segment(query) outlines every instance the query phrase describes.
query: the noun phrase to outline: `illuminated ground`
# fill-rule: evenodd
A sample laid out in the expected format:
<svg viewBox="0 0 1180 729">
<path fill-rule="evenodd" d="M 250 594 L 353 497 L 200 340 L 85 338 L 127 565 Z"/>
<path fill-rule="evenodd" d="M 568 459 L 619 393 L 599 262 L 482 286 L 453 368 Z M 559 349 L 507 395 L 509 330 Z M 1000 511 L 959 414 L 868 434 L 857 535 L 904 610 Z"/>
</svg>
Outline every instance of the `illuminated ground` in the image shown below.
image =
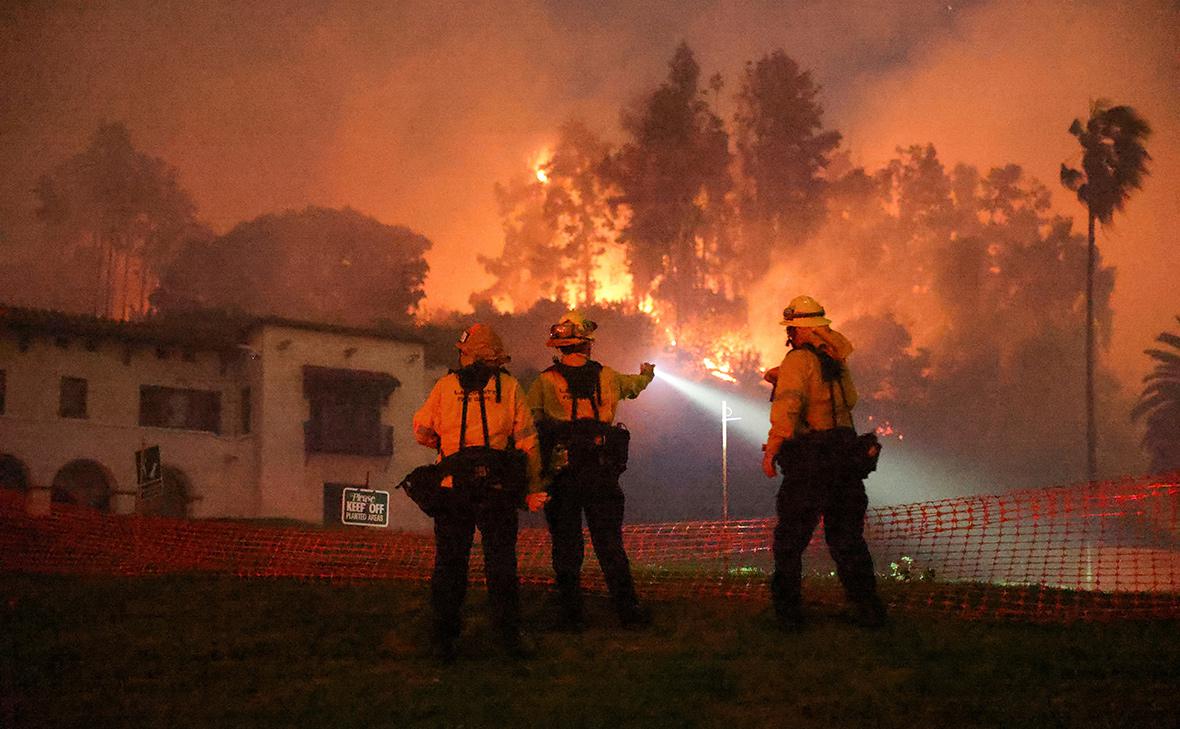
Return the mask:
<svg viewBox="0 0 1180 729">
<path fill-rule="evenodd" d="M 546 631 L 546 594 L 526 591 L 526 613 L 541 643 L 541 657 L 525 663 L 506 660 L 490 638 L 482 590 L 473 590 L 463 656 L 453 668 L 437 667 L 421 650 L 426 628 L 424 586 L 393 582 L 355 584 L 219 578 L 70 579 L 5 575 L 0 580 L 4 624 L 0 634 L 0 727 L 143 726 L 464 727 L 710 727 L 1173 726 L 1180 704 L 1180 632 L 1174 622 L 1129 622 L 1097 625 L 1039 626 L 899 617 L 887 631 L 866 634 L 823 608 L 807 632 L 796 636 L 777 633 L 760 603 L 701 600 L 657 603 L 657 626 L 642 634 L 615 630 L 603 603 L 592 603 L 593 629 L 576 638 Z"/>
</svg>

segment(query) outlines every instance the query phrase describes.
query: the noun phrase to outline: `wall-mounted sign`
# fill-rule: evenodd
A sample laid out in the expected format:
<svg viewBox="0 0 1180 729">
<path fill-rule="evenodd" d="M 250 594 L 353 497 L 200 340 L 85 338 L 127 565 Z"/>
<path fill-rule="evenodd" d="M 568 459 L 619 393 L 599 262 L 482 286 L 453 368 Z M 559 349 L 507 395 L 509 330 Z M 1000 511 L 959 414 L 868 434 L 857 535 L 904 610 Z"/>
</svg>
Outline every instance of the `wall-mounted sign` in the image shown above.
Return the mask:
<svg viewBox="0 0 1180 729">
<path fill-rule="evenodd" d="M 142 495 L 146 496 L 157 490 L 162 483 L 162 471 L 160 450 L 159 446 L 151 446 L 135 452 L 137 483 Z"/>
</svg>

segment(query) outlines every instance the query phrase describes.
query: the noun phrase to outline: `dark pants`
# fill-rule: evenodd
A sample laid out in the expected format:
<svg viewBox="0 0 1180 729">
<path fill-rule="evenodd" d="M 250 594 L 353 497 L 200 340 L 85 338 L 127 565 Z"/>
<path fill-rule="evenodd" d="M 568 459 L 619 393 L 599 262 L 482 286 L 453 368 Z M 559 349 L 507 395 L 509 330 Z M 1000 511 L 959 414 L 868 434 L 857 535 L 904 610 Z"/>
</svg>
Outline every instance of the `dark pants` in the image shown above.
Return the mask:
<svg viewBox="0 0 1180 729">
<path fill-rule="evenodd" d="M 798 613 L 801 601 L 802 556 L 821 517 L 824 521 L 825 535 L 829 550 L 836 564 L 838 576 L 850 601 L 858 605 L 868 605 L 876 602 L 876 585 L 872 559 L 863 536 L 867 499 L 863 481 L 850 472 L 844 446 L 837 442 L 804 442 L 800 443 L 788 442 L 789 455 L 784 459 L 784 478 L 776 500 L 778 522 L 775 528 L 773 545 L 775 570 L 771 583 L 774 605 L 781 615 L 787 616 Z"/>
<path fill-rule="evenodd" d="M 582 599 L 580 576 L 584 555 L 582 516 L 584 512 L 594 550 L 617 610 L 623 615 L 634 610 L 638 603 L 628 559 L 624 549 L 622 534 L 625 498 L 618 482 L 618 475 L 611 472 L 568 469 L 556 477 L 549 490 L 550 496 L 545 511 L 552 542 L 552 559 L 561 605 L 567 617 L 580 618 L 582 613 Z"/>
<path fill-rule="evenodd" d="M 461 631 L 461 610 L 467 588 L 470 553 L 476 528 L 480 529 L 489 597 L 493 620 L 504 636 L 511 637 L 519 632 L 519 600 L 516 549 L 518 525 L 517 498 L 503 493 L 491 493 L 476 502 L 460 491 L 449 495 L 448 509 L 435 518 L 434 527 L 436 556 L 431 585 L 435 638 L 453 640 Z"/>
</svg>

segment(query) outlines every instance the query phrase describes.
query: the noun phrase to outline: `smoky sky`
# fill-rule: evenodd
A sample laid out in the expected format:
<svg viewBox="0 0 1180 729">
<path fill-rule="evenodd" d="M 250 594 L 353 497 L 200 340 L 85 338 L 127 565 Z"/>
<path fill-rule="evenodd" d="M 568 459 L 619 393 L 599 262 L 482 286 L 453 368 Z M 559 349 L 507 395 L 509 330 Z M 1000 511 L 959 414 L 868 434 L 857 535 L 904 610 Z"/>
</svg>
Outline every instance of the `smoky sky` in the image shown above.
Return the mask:
<svg viewBox="0 0 1180 729">
<path fill-rule="evenodd" d="M 871 167 L 884 163 L 899 145 L 934 142 L 948 167 L 963 161 L 986 169 L 1015 161 L 1052 189 L 1055 208 L 1084 224 L 1083 210 L 1056 182 L 1059 163 L 1077 163 L 1077 144 L 1065 129 L 1099 97 L 1134 106 L 1153 124 L 1151 177 L 1099 242 L 1118 272 L 1111 365 L 1130 382 L 1149 366 L 1141 352 L 1180 310 L 1170 279 L 1180 267 L 1178 183 L 1180 176 L 1180 9 L 1164 0 L 1120 2 L 1041 0 L 851 2 L 663 1 L 438 3 L 434 2 L 22 2 L 0 6 L 0 168 L 0 225 L 10 242 L 34 234 L 32 185 L 52 164 L 82 149 L 100 121 L 125 121 L 138 148 L 174 164 L 204 218 L 220 232 L 263 213 L 314 205 L 349 206 L 387 223 L 407 226 L 433 239 L 427 304 L 431 309 L 465 308 L 469 293 L 490 283 L 474 256 L 497 253 L 503 241 L 492 186 L 524 172 L 566 119 L 577 117 L 608 139 L 620 141 L 619 112 L 663 80 L 674 47 L 683 39 L 693 48 L 706 78 L 719 71 L 727 82 L 719 109 L 728 118 L 743 64 L 779 47 L 815 73 L 828 125 L 842 131 L 853 162 Z M 768 320 L 783 302 L 767 301 Z"/>
</svg>

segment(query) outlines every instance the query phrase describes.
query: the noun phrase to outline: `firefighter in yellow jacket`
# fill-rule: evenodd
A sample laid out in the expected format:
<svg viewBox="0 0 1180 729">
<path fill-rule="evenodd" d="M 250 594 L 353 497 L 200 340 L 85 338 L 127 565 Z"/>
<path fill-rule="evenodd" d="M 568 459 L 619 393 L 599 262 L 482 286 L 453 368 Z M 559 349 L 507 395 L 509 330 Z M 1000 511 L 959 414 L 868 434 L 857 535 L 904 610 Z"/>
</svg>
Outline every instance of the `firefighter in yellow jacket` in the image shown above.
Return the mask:
<svg viewBox="0 0 1180 729">
<path fill-rule="evenodd" d="M 562 355 L 532 383 L 527 396 L 541 436 L 546 475 L 552 479 L 548 490 L 550 497 L 544 509 L 552 540 L 552 557 L 564 629 L 579 632 L 585 625 L 580 577 L 584 554 L 582 519 L 584 513 L 593 546 L 621 623 L 628 628 L 650 624 L 650 612 L 638 601 L 622 537 L 625 498 L 618 479 L 626 464 L 629 435 L 623 427 L 613 425 L 619 400 L 635 398 L 654 378 L 654 365 L 644 362 L 638 375 L 624 375 L 591 359 L 591 350 L 597 325 L 575 310 L 567 314 L 551 327 L 546 346 L 557 348 Z"/>
<path fill-rule="evenodd" d="M 858 397 L 849 369 L 844 360 L 853 348 L 846 338 L 832 330 L 824 309 L 810 296 L 798 296 L 784 310 L 781 324 L 787 327 L 789 350 L 770 378 L 774 385 L 768 440 L 764 447 L 763 472 L 774 479 L 776 463 L 782 467 L 783 478 L 776 502 L 778 520 L 773 537 L 775 568 L 771 583 L 772 596 L 777 616 L 783 628 L 796 629 L 802 626 L 801 593 L 802 556 L 821 517 L 828 546 L 857 621 L 873 628 L 885 621 L 885 610 L 877 595 L 872 559 L 862 533 L 867 505 L 865 486 L 853 463 L 852 450 L 856 440 L 851 411 Z"/>
<path fill-rule="evenodd" d="M 517 507 L 523 504 L 533 511 L 539 510 L 547 498 L 541 487 L 538 439 L 524 391 L 519 382 L 502 367 L 510 360 L 498 335 L 489 327 L 478 323 L 462 333 L 459 342 L 460 368 L 439 379 L 413 419 L 414 438 L 421 444 L 439 450 L 445 506 L 434 518 L 436 558 L 431 583 L 434 651 L 446 663 L 456 657 L 456 641 L 461 631 L 461 610 L 466 592 L 470 552 L 476 527 L 481 531 L 488 591 L 494 622 L 504 647 L 517 656 L 532 652 L 520 635 L 516 547 L 518 526 Z"/>
</svg>

